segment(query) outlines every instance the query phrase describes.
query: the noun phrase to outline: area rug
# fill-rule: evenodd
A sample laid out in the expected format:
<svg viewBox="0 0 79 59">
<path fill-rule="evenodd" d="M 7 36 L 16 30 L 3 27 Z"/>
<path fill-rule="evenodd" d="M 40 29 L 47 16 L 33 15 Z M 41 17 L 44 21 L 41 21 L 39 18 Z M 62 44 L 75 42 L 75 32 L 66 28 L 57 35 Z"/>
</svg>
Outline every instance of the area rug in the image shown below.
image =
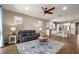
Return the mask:
<svg viewBox="0 0 79 59">
<path fill-rule="evenodd" d="M 48 43 L 43 44 L 45 45 L 40 45 L 40 44 L 39 40 L 35 40 L 31 41 L 18 44 L 16 44 L 18 50 L 20 54 L 55 54 L 63 47 L 65 43 L 58 41 L 54 40 L 50 41 L 52 40 L 48 40 Z"/>
</svg>

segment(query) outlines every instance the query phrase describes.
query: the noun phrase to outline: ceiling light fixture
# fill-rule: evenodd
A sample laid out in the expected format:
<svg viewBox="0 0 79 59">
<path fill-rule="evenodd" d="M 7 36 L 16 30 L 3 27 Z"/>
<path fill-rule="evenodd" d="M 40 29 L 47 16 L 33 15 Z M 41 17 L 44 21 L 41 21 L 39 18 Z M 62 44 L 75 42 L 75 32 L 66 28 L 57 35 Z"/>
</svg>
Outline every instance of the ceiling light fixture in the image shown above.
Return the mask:
<svg viewBox="0 0 79 59">
<path fill-rule="evenodd" d="M 63 7 L 63 10 L 67 10 L 67 7 Z"/>
<path fill-rule="evenodd" d="M 43 23 L 41 22 L 43 21 L 38 21 L 39 24 Z"/>
<path fill-rule="evenodd" d="M 45 14 L 44 16 L 46 16 Z"/>
<path fill-rule="evenodd" d="M 24 8 L 27 10 L 29 10 L 29 8 Z"/>
</svg>

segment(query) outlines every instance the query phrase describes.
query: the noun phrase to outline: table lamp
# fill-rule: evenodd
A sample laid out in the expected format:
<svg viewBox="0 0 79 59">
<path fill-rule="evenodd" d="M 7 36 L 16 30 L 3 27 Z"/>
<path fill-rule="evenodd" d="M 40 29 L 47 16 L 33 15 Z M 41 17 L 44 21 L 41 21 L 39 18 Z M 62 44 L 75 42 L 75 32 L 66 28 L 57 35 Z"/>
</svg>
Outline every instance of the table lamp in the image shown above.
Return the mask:
<svg viewBox="0 0 79 59">
<path fill-rule="evenodd" d="M 11 32 L 10 33 L 10 34 L 14 34 L 15 36 L 16 27 L 10 27 Z"/>
</svg>

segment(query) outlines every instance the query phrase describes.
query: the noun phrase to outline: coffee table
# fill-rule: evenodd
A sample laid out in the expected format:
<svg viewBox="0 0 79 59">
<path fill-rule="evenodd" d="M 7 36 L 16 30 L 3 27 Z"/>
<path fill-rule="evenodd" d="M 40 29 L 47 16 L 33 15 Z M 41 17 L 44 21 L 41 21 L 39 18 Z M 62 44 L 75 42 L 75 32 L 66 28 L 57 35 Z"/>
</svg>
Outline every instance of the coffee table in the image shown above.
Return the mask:
<svg viewBox="0 0 79 59">
<path fill-rule="evenodd" d="M 46 41 L 50 38 L 49 37 L 48 35 L 43 35 L 38 38 L 40 42 L 41 41 Z"/>
</svg>

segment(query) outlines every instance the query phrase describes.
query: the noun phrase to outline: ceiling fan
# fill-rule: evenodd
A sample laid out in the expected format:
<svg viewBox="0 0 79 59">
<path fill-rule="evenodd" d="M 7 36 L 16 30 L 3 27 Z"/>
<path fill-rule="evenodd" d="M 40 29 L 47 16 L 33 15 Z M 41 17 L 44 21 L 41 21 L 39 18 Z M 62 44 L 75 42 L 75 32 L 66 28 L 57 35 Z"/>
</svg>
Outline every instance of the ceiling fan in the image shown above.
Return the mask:
<svg viewBox="0 0 79 59">
<path fill-rule="evenodd" d="M 41 7 L 43 11 L 44 12 L 40 12 L 45 14 L 43 15 L 49 14 L 53 14 L 53 9 L 54 11 L 55 7 L 50 8 L 50 9 L 42 7 Z"/>
</svg>

